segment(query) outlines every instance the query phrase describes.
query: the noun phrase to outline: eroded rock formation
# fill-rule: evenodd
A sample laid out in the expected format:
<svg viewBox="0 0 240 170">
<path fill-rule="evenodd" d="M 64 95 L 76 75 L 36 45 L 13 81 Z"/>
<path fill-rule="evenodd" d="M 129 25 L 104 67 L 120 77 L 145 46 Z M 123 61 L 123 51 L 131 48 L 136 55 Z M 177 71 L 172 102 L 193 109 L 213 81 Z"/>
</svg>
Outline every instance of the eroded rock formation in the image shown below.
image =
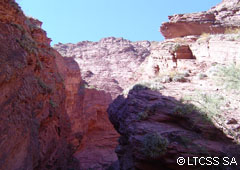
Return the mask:
<svg viewBox="0 0 240 170">
<path fill-rule="evenodd" d="M 18 170 L 33 169 L 66 169 L 76 166 L 71 166 L 72 158 L 71 146 L 67 143 L 67 137 L 71 130 L 69 118 L 66 113 L 64 105 L 65 99 L 64 85 L 55 62 L 55 57 L 60 54 L 50 47 L 50 39 L 46 38 L 46 33 L 40 28 L 42 23 L 34 19 L 25 17 L 19 6 L 12 0 L 2 0 L 0 3 L 0 84 L 1 91 L 0 96 L 0 169 Z"/>
<path fill-rule="evenodd" d="M 232 140 L 224 135 L 222 131 L 204 119 L 201 114 L 194 110 L 185 114 L 183 114 L 176 109 L 180 107 L 187 107 L 173 97 L 163 95 L 157 92 L 146 88 L 142 88 L 136 85 L 129 93 L 127 98 L 120 96 L 111 104 L 108 110 L 109 117 L 115 128 L 121 135 L 119 139 L 119 144 L 116 150 L 120 163 L 120 169 L 124 170 L 131 169 L 153 170 L 166 169 L 195 169 L 200 167 L 194 166 L 188 166 L 186 163 L 184 167 L 177 164 L 177 158 L 181 157 L 188 158 L 192 158 L 191 162 L 194 162 L 193 157 L 218 157 L 220 162 L 220 158 L 227 157 L 232 158 L 234 157 L 237 163 L 240 159 L 239 154 L 240 146 L 235 144 Z M 233 166 L 228 166 L 228 168 L 237 169 L 240 167 L 233 163 Z M 210 169 L 215 166 L 205 166 L 204 169 Z M 195 163 L 199 166 L 199 162 Z"/>
<path fill-rule="evenodd" d="M 149 54 L 150 42 L 146 41 L 140 42 L 131 42 L 122 38 L 109 37 L 103 39 L 98 42 L 92 42 L 86 41 L 75 44 L 57 44 L 54 48 L 58 50 L 65 58 L 65 62 L 67 67 L 67 76 L 65 80 L 67 94 L 66 103 L 66 109 L 71 121 L 73 134 L 71 139 L 76 150 L 74 155 L 80 162 L 80 167 L 84 169 L 90 168 L 101 169 L 106 168 L 118 159 L 114 151 L 117 144 L 117 140 L 119 136 L 109 121 L 107 112 L 106 111 L 109 105 L 124 89 L 137 80 L 135 73 L 138 67 L 145 59 Z M 76 136 L 82 136 L 80 141 Z"/>
<path fill-rule="evenodd" d="M 192 14 L 179 14 L 171 16 L 169 16 L 169 22 L 163 23 L 160 30 L 164 37 L 166 38 L 170 38 L 181 37 L 191 35 L 200 35 L 204 33 L 211 33 L 213 34 L 224 33 L 227 29 L 231 28 L 231 29 L 240 27 L 239 18 L 240 11 L 239 9 L 240 5 L 240 1 L 238 0 L 223 0 L 220 4 L 213 8 L 205 12 L 196 13 Z"/>
<path fill-rule="evenodd" d="M 217 33 L 224 33 L 227 28 L 234 28 L 239 26 L 239 0 L 225 0 L 220 4 L 206 12 L 191 14 L 177 15 L 170 17 L 170 22 L 163 24 L 161 31 L 166 38 L 174 38 L 158 42 L 151 42 L 147 41 L 133 42 L 120 38 L 111 37 L 102 39 L 98 42 L 92 42 L 86 41 L 75 44 L 58 44 L 54 47 L 57 51 L 50 47 L 50 40 L 41 28 L 41 22 L 35 19 L 25 17 L 18 5 L 12 0 L 2 0 L 0 4 L 0 118 L 0 169 L 64 169 L 107 169 L 113 163 L 110 168 L 118 168 L 120 162 L 120 169 L 177 169 L 176 160 L 178 156 L 190 157 L 197 156 L 224 156 L 235 157 L 239 163 L 239 146 L 232 142 L 239 139 L 238 133 L 232 140 L 215 125 L 205 121 L 202 116 L 197 110 L 192 110 L 190 114 L 180 115 L 175 109 L 186 105 L 178 100 L 185 94 L 192 94 L 195 89 L 203 89 L 212 94 L 215 88 L 224 96 L 231 97 L 231 94 L 212 85 L 212 81 L 204 81 L 205 75 L 198 79 L 196 74 L 206 72 L 212 65 L 233 63 L 240 64 L 239 39 L 238 35 L 209 35 Z M 226 104 L 224 112 L 228 124 L 238 130 L 240 120 L 237 108 L 240 102 L 237 98 Z M 151 87 L 154 91 L 142 86 L 136 86 L 129 92 L 127 97 L 120 95 L 124 89 L 137 82 L 146 81 L 149 85 L 152 80 L 156 81 Z M 160 76 L 169 73 L 174 73 L 184 71 L 185 78 L 172 78 L 164 80 L 164 86 L 161 85 Z M 203 32 L 210 33 L 199 37 Z M 182 168 L 189 169 L 193 168 L 186 166 Z"/>
</svg>

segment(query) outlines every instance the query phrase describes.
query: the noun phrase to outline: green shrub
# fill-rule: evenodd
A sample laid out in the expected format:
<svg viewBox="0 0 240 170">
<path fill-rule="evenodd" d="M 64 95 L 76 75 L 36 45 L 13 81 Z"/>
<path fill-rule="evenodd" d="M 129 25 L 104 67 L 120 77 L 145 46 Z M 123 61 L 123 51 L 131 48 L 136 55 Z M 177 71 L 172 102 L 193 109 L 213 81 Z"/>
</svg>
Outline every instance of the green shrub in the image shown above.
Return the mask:
<svg viewBox="0 0 240 170">
<path fill-rule="evenodd" d="M 240 67 L 236 65 L 232 64 L 231 66 L 223 66 L 219 68 L 217 73 L 216 74 L 216 80 L 218 84 L 223 86 L 227 89 L 229 89 L 240 90 Z"/>
<path fill-rule="evenodd" d="M 39 78 L 37 78 L 37 81 L 39 85 L 44 91 L 44 93 L 52 93 L 53 89 L 45 83 Z"/>
<path fill-rule="evenodd" d="M 181 45 L 178 43 L 174 43 L 176 44 L 172 44 L 174 45 L 170 47 L 170 53 L 174 53 L 179 49 Z"/>
<path fill-rule="evenodd" d="M 173 111 L 173 114 L 180 116 L 184 116 L 188 114 L 190 114 L 194 111 L 197 111 L 198 110 L 197 107 L 192 104 L 182 104 L 177 106 L 176 106 Z"/>
<path fill-rule="evenodd" d="M 37 56 L 38 52 L 37 43 L 26 33 L 24 33 L 20 39 L 16 39 L 16 40 L 22 48 L 26 50 L 29 54 L 33 54 Z"/>
<path fill-rule="evenodd" d="M 240 33 L 240 29 L 238 28 L 226 28 L 224 34 L 239 34 Z"/>
<path fill-rule="evenodd" d="M 59 107 L 58 106 L 51 98 L 49 102 L 50 104 L 53 108 Z"/>
<path fill-rule="evenodd" d="M 198 79 L 202 80 L 207 77 L 209 77 L 205 74 L 201 73 L 197 75 Z"/>
<path fill-rule="evenodd" d="M 138 119 L 141 120 L 145 120 L 150 116 L 155 114 L 158 108 L 158 106 L 159 108 L 161 104 L 156 103 L 156 104 L 151 105 L 153 106 L 147 107 L 145 108 L 144 111 L 138 113 L 137 116 L 138 114 Z"/>
<path fill-rule="evenodd" d="M 134 85 L 132 89 L 137 91 L 149 89 L 146 85 L 142 84 L 137 84 L 135 85 Z"/>
<path fill-rule="evenodd" d="M 141 120 L 146 120 L 149 116 L 147 112 L 145 111 L 141 112 L 139 112 L 138 115 L 138 119 Z"/>
<path fill-rule="evenodd" d="M 177 75 L 172 78 L 173 83 L 174 82 L 186 82 L 189 80 L 185 78 L 184 75 L 180 74 Z"/>
<path fill-rule="evenodd" d="M 143 142 L 142 141 L 143 148 L 143 152 L 145 155 L 146 156 L 152 158 L 156 158 L 165 154 L 167 150 L 167 147 L 169 143 L 167 139 L 156 133 L 150 133 L 152 134 L 148 134 L 144 135 Z"/>
</svg>

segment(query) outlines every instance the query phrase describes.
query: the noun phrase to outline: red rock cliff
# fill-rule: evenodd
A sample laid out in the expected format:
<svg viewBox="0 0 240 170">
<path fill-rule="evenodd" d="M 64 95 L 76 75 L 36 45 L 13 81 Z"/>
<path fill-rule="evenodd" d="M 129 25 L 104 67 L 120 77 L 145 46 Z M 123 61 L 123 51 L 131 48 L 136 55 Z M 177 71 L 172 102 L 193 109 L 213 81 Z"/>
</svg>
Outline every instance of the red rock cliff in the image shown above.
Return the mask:
<svg viewBox="0 0 240 170">
<path fill-rule="evenodd" d="M 72 152 L 71 147 L 67 142 L 67 136 L 70 132 L 70 122 L 64 107 L 65 95 L 63 81 L 56 65 L 55 61 L 55 57 L 59 57 L 58 53 L 50 47 L 50 39 L 46 37 L 46 33 L 41 28 L 41 22 L 34 19 L 25 17 L 19 6 L 12 0 L 1 0 L 0 3 L 0 168 L 1 170 L 52 169 L 65 169 L 73 167 L 69 162 L 73 162 L 71 156 Z"/>
<path fill-rule="evenodd" d="M 135 43 L 119 38 L 110 37 L 102 39 L 98 42 L 91 42 L 87 41 L 74 44 L 57 44 L 54 48 L 58 50 L 64 57 L 65 63 L 67 67 L 67 76 L 65 80 L 67 96 L 66 101 L 66 109 L 71 121 L 72 130 L 71 141 L 75 148 L 74 157 L 79 160 L 81 169 L 86 169 L 90 168 L 97 169 L 105 169 L 114 162 L 118 160 L 114 150 L 117 145 L 117 140 L 119 135 L 114 129 L 108 118 L 107 110 L 108 106 L 116 96 L 122 92 L 124 88 L 128 87 L 132 82 L 136 81 L 135 73 L 138 67 L 149 54 L 150 42 L 141 42 Z"/>
</svg>

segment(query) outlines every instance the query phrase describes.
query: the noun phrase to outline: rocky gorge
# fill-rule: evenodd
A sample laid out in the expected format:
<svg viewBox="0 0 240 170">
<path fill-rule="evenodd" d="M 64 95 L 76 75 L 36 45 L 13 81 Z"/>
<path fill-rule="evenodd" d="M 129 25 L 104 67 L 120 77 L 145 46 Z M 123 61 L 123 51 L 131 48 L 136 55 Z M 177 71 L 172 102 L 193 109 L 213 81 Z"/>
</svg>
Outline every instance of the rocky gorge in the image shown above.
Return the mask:
<svg viewBox="0 0 240 170">
<path fill-rule="evenodd" d="M 132 42 L 123 38 L 110 37 L 102 39 L 98 42 L 85 41 L 74 44 L 56 44 L 52 47 L 45 31 L 41 29 L 41 22 L 30 17 L 26 17 L 17 3 L 13 0 L 1 0 L 0 5 L 0 88 L 0 170 L 48 169 L 77 170 L 98 169 L 119 169 L 123 170 L 136 169 L 146 170 L 157 169 L 230 169 L 236 170 L 240 168 L 240 109 L 239 104 L 240 88 L 240 48 L 240 0 L 224 0 L 219 4 L 207 11 L 193 14 L 180 14 L 169 17 L 169 22 L 163 23 L 160 30 L 166 39 L 162 42 L 144 41 Z M 194 157 L 218 157 L 216 161 L 204 162 L 203 166 L 199 162 L 194 162 Z M 191 166 L 177 164 L 178 157 L 190 158 Z M 229 159 L 224 161 L 224 157 Z"/>
</svg>

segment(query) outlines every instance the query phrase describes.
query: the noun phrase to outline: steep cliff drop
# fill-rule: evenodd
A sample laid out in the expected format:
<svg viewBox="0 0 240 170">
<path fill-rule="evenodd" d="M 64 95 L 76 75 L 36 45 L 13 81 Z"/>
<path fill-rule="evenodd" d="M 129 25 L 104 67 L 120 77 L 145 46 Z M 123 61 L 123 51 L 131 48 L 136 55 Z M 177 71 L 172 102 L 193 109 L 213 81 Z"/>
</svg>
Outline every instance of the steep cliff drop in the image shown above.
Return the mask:
<svg viewBox="0 0 240 170">
<path fill-rule="evenodd" d="M 108 37 L 110 38 L 104 38 L 98 42 L 92 42 L 86 41 L 75 44 L 58 44 L 53 47 L 64 56 L 65 63 L 67 67 L 67 75 L 65 80 L 67 96 L 66 101 L 66 109 L 71 121 L 72 129 L 73 133 L 71 141 L 75 148 L 74 157 L 79 160 L 81 169 L 86 169 L 90 168 L 95 169 L 105 169 L 111 165 L 112 163 L 117 161 L 117 157 L 115 153 L 115 149 L 117 145 L 118 134 L 113 127 L 108 118 L 107 109 L 110 103 L 130 84 L 136 81 L 135 73 L 138 67 L 145 59 L 149 54 L 150 43 L 147 41 L 143 42 L 133 43 L 122 38 Z"/>
<path fill-rule="evenodd" d="M 0 169 L 4 170 L 59 169 L 78 168 L 78 163 L 73 160 L 72 155 L 72 148 L 67 141 L 68 135 L 71 131 L 71 126 L 68 115 L 66 113 L 64 105 L 65 101 L 65 92 L 62 78 L 58 71 L 55 61 L 56 57 L 61 57 L 55 50 L 50 47 L 50 39 L 46 37 L 46 33 L 41 28 L 41 22 L 35 19 L 25 17 L 19 6 L 12 0 L 2 0 L 0 3 L 0 93 Z"/>
</svg>

